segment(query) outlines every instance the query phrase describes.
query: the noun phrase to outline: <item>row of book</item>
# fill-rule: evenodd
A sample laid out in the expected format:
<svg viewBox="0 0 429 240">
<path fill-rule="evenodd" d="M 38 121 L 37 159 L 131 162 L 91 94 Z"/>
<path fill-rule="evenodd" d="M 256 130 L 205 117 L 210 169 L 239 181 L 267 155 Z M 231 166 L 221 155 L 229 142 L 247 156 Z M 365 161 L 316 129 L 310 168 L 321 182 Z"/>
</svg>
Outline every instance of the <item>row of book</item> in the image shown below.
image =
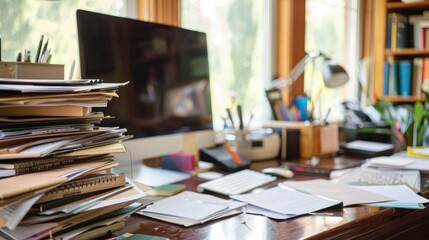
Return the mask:
<svg viewBox="0 0 429 240">
<path fill-rule="evenodd" d="M 111 117 L 99 112 L 91 112 L 92 107 L 106 106 L 111 99 L 118 96 L 116 92 L 118 88 L 127 84 L 96 83 L 92 80 L 44 80 L 0 79 L 0 234 L 12 239 L 42 239 L 46 238 L 65 239 L 73 239 L 79 236 L 96 236 L 92 233 L 99 232 L 116 231 L 124 226 L 124 221 L 134 212 L 142 207 L 137 200 L 147 195 L 148 187 L 128 179 L 122 174 L 115 174 L 114 167 L 118 165 L 112 153 L 126 152 L 121 142 L 132 137 L 126 134 L 126 129 L 116 127 L 100 127 L 101 120 Z"/>
<path fill-rule="evenodd" d="M 408 21 L 408 16 L 400 13 L 392 12 L 393 13 L 388 13 L 387 17 L 386 36 L 386 49 L 407 48 L 412 48 L 414 44 L 413 34 L 414 28 Z"/>
<path fill-rule="evenodd" d="M 423 14 L 419 15 L 411 15 L 408 17 L 409 22 L 409 26 L 413 28 L 413 45 L 412 47 L 416 49 L 424 49 L 429 48 L 429 12 L 424 10 Z"/>
<path fill-rule="evenodd" d="M 308 98 L 305 96 L 298 96 L 293 99 L 291 104 L 288 106 L 283 102 L 280 90 L 276 89 L 272 89 L 270 90 L 266 90 L 266 95 L 270 105 L 274 119 L 284 121 L 306 121 L 311 117 L 312 113 L 308 111 L 307 106 L 308 102 Z"/>
<path fill-rule="evenodd" d="M 411 60 L 391 60 L 384 62 L 383 96 L 415 96 L 419 97 L 422 96 L 422 87 L 429 78 L 429 58 L 415 58 Z"/>
<path fill-rule="evenodd" d="M 420 15 L 408 15 L 396 12 L 388 13 L 387 17 L 386 36 L 386 48 L 388 49 L 407 48 L 424 49 L 429 47 L 429 11 L 425 11 Z"/>
<path fill-rule="evenodd" d="M 425 11 L 421 14 L 417 15 L 409 15 L 395 12 L 387 13 L 386 39 L 386 49 L 410 48 L 419 49 L 424 49 L 429 48 L 429 11 Z"/>
</svg>

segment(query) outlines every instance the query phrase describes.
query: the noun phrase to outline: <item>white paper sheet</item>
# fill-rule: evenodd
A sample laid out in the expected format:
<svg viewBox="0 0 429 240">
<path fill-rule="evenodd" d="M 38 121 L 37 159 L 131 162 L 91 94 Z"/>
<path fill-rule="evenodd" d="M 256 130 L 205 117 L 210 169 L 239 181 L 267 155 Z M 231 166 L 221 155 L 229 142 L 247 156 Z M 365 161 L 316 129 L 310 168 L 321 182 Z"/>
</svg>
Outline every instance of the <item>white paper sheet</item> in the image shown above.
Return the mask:
<svg viewBox="0 0 429 240">
<path fill-rule="evenodd" d="M 296 190 L 312 194 L 342 201 L 344 206 L 348 206 L 358 204 L 373 203 L 380 202 L 393 201 L 394 199 L 375 193 L 351 187 L 344 184 L 339 184 L 331 182 L 327 180 L 321 179 L 316 180 L 302 181 L 286 181 L 280 184 L 296 189 Z"/>
<path fill-rule="evenodd" d="M 138 213 L 146 216 L 169 222 L 186 226 L 189 226 L 232 214 L 236 214 L 240 212 L 242 207 L 247 204 L 230 200 L 226 200 L 210 195 L 186 191 L 173 196 L 169 197 L 156 202 L 152 205 L 147 206 L 146 208 L 139 211 Z"/>
<path fill-rule="evenodd" d="M 415 193 L 408 187 L 404 185 L 393 185 L 391 186 L 352 186 L 355 188 L 376 193 L 377 193 L 391 198 L 395 200 L 391 202 L 370 204 L 372 206 L 389 207 L 410 208 L 415 209 L 419 209 L 421 204 L 429 202 L 429 200 Z"/>
<path fill-rule="evenodd" d="M 262 215 L 272 219 L 281 220 L 289 219 L 295 217 L 299 216 L 301 215 L 285 214 L 279 213 L 262 208 L 252 205 L 248 205 L 246 208 L 246 213 L 258 215 Z"/>
<path fill-rule="evenodd" d="M 364 165 L 364 166 L 378 168 L 399 169 L 412 170 L 429 171 L 429 159 L 424 158 L 414 157 L 408 156 L 406 152 L 403 152 L 396 154 L 389 157 L 377 158 L 368 159 Z"/>
<path fill-rule="evenodd" d="M 233 199 L 248 203 L 249 204 L 275 212 L 283 214 L 287 214 L 298 215 L 306 214 L 320 210 L 326 208 L 337 205 L 341 203 L 341 201 L 338 201 L 319 197 L 302 192 L 292 190 L 279 187 L 275 187 L 270 189 L 269 189 L 256 193 L 237 195 L 229 196 Z"/>
<path fill-rule="evenodd" d="M 341 183 L 351 185 L 365 186 L 366 185 L 407 185 L 411 188 L 416 192 L 419 192 L 421 187 L 421 180 L 419 171 L 411 170 L 388 170 L 368 168 L 362 167 L 363 168 L 358 168 L 331 181 L 338 183 Z"/>
</svg>

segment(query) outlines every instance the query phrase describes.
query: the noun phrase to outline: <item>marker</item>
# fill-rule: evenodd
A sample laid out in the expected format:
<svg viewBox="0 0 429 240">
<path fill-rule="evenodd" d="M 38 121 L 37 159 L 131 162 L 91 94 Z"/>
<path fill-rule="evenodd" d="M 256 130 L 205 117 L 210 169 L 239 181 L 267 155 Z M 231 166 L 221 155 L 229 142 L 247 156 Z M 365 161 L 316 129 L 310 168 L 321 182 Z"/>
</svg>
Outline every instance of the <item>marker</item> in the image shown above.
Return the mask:
<svg viewBox="0 0 429 240">
<path fill-rule="evenodd" d="M 227 151 L 231 156 L 236 165 L 241 165 L 241 160 L 239 154 L 235 151 L 232 150 L 230 146 L 226 141 L 224 144 L 224 146 Z"/>
<path fill-rule="evenodd" d="M 226 108 L 226 111 L 231 122 L 232 126 L 230 127 L 235 128 L 235 126 L 232 116 L 230 108 Z"/>
<path fill-rule="evenodd" d="M 240 104 L 238 104 L 237 107 L 237 111 L 239 119 L 239 128 L 241 131 L 244 127 L 243 122 L 242 112 L 242 109 Z"/>
</svg>

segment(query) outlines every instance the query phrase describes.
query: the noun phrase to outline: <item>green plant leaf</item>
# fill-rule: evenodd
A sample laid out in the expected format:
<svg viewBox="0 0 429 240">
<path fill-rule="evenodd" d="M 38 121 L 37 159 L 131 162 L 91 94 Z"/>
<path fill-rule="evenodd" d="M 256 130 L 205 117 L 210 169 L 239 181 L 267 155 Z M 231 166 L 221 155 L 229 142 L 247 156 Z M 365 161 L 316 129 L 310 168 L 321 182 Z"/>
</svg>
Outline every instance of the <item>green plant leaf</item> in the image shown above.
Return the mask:
<svg viewBox="0 0 429 240">
<path fill-rule="evenodd" d="M 424 107 L 422 103 L 420 102 L 416 102 L 414 106 L 414 123 L 417 129 L 420 127 L 420 124 L 425 114 Z"/>
<path fill-rule="evenodd" d="M 428 127 L 427 123 L 424 123 L 418 130 L 417 135 L 417 139 L 416 146 L 422 146 L 423 142 L 423 138 L 424 134 L 428 128 Z"/>
</svg>

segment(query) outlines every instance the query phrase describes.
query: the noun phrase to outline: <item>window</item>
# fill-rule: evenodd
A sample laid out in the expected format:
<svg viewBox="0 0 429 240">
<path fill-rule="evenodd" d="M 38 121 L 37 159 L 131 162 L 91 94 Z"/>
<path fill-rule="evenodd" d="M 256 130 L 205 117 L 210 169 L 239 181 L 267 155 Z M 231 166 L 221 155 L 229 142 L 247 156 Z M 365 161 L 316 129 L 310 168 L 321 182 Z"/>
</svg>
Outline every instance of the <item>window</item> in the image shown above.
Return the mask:
<svg viewBox="0 0 429 240">
<path fill-rule="evenodd" d="M 76 9 L 82 9 L 120 16 L 125 16 L 127 13 L 127 2 L 133 1 L 117 0 L 85 0 L 63 1 L 5 0 L 0 0 L 0 33 L 2 37 L 2 61 L 15 61 L 18 52 L 24 53 L 25 49 L 30 50 L 34 60 L 40 38 L 43 33 L 45 40 L 49 39 L 48 49 L 50 48 L 53 55 L 51 63 L 65 64 L 65 77 L 69 78 L 69 70 L 73 61 L 79 62 L 79 56 L 76 23 Z"/>
<path fill-rule="evenodd" d="M 342 119 L 341 111 L 335 110 L 335 105 L 346 100 L 357 100 L 357 67 L 359 62 L 360 42 L 358 14 L 359 1 L 355 0 L 306 0 L 306 19 L 305 46 L 306 52 L 313 50 L 319 50 L 329 56 L 339 64 L 343 66 L 348 73 L 350 78 L 349 82 L 344 86 L 339 88 L 333 89 L 326 88 L 323 83 L 320 58 L 315 61 L 315 66 L 308 65 L 305 71 L 305 91 L 314 100 L 315 119 L 323 119 L 330 108 L 331 108 L 329 119 L 334 120 Z"/>
<path fill-rule="evenodd" d="M 262 119 L 267 119 L 270 113 L 268 107 L 264 107 L 265 101 L 264 86 L 271 78 L 271 57 L 270 41 L 271 32 L 270 15 L 271 0 L 258 1 L 250 0 L 211 1 L 189 0 L 181 0 L 181 27 L 206 32 L 209 46 L 209 58 L 214 124 L 215 129 L 220 129 L 223 125 L 222 119 L 226 114 L 225 109 L 234 105 L 234 99 L 243 106 L 244 117 L 244 124 L 248 123 L 251 113 L 254 114 L 254 123 Z"/>
</svg>

